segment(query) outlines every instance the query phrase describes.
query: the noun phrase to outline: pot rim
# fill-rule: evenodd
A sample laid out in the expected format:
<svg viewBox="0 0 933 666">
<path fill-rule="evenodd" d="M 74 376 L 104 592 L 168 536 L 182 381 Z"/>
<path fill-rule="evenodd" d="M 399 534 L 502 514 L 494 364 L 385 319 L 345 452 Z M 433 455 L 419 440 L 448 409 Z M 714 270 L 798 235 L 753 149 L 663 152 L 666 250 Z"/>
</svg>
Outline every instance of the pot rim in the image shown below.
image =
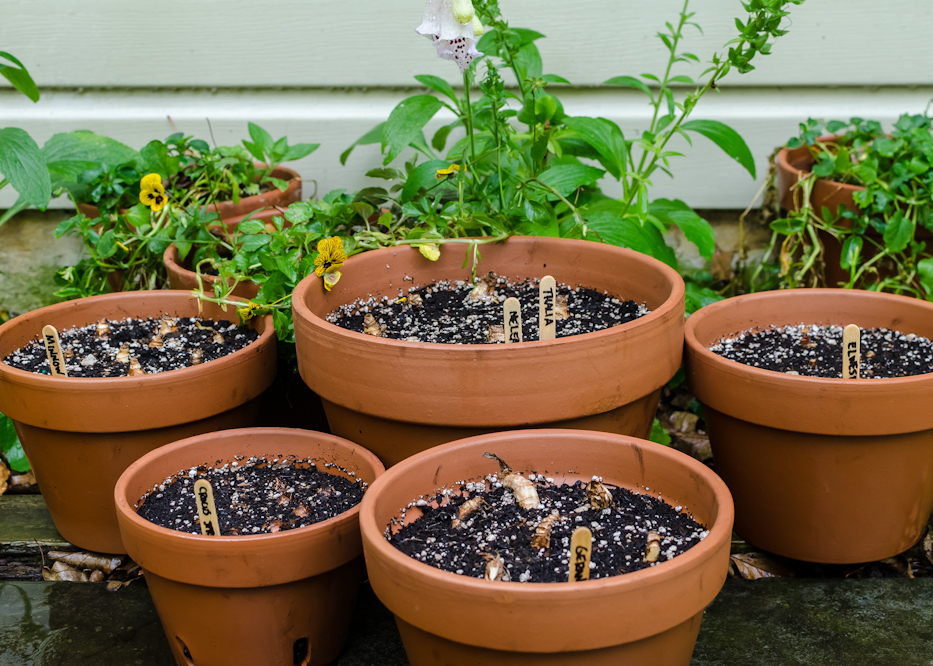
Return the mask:
<svg viewBox="0 0 933 666">
<path fill-rule="evenodd" d="M 801 297 L 807 295 L 830 296 L 837 298 L 871 298 L 879 300 L 890 300 L 925 307 L 933 312 L 933 304 L 906 296 L 856 289 L 812 288 L 797 288 L 740 295 L 705 306 L 689 317 L 685 323 L 684 336 L 687 347 L 713 365 L 724 366 L 751 376 L 782 384 L 787 391 L 798 390 L 802 386 L 818 386 L 833 389 L 843 389 L 867 393 L 874 387 L 899 387 L 927 383 L 933 387 L 933 372 L 913 376 L 871 379 L 862 377 L 855 379 L 813 377 L 802 375 L 788 375 L 784 373 L 752 366 L 720 356 L 700 343 L 696 335 L 696 328 L 705 320 L 715 318 L 721 311 L 733 308 L 741 308 L 744 303 L 764 299 L 779 299 Z M 725 332 L 721 337 L 729 335 Z"/>
<path fill-rule="evenodd" d="M 647 314 L 627 323 L 600 330 L 548 340 L 531 340 L 515 344 L 458 344 L 418 342 L 372 336 L 340 327 L 315 314 L 306 303 L 306 294 L 312 289 L 323 289 L 323 280 L 313 272 L 300 281 L 293 292 L 292 305 L 295 317 L 303 319 L 313 328 L 321 329 L 328 334 L 377 345 L 389 349 L 414 350 L 460 356 L 473 356 L 480 350 L 485 354 L 512 354 L 517 349 L 533 349 L 548 346 L 560 346 L 612 336 L 639 326 L 647 325 L 665 317 L 680 304 L 685 295 L 685 286 L 677 271 L 649 255 L 626 248 L 587 240 L 525 236 L 512 236 L 496 244 L 507 243 L 511 240 L 551 243 L 555 245 L 566 243 L 577 243 L 600 246 L 620 255 L 621 259 L 638 261 L 654 267 L 669 283 L 671 290 L 664 302 Z M 393 246 L 365 252 L 354 256 L 375 256 L 404 251 L 418 252 L 415 248 L 408 246 Z M 352 261 L 351 256 L 344 265 Z"/>
<path fill-rule="evenodd" d="M 723 480 L 703 464 L 687 455 L 651 442 L 633 437 L 604 432 L 554 428 L 546 429 L 507 431 L 474 436 L 434 447 L 406 459 L 392 466 L 372 485 L 361 503 L 360 526 L 364 542 L 369 544 L 384 558 L 410 575 L 428 579 L 433 586 L 451 591 L 460 588 L 496 596 L 506 591 L 511 595 L 551 603 L 556 598 L 563 602 L 571 600 L 584 600 L 595 596 L 648 586 L 658 579 L 676 575 L 680 572 L 694 568 L 714 554 L 724 540 L 731 540 L 734 508 L 730 491 Z M 424 465 L 433 460 L 441 461 L 449 451 L 459 448 L 472 448 L 476 443 L 525 433 L 540 438 L 599 439 L 628 444 L 689 468 L 711 488 L 719 503 L 718 511 L 710 521 L 709 534 L 702 541 L 685 552 L 656 566 L 607 578 L 591 579 L 574 584 L 488 581 L 438 569 L 406 555 L 390 544 L 383 536 L 384 529 L 376 524 L 374 504 L 381 489 L 408 473 L 411 467 Z"/>
<path fill-rule="evenodd" d="M 261 316 L 263 325 L 258 338 L 250 344 L 223 357 L 200 365 L 145 375 L 131 377 L 57 377 L 21 370 L 8 365 L 0 357 L 0 382 L 8 381 L 18 385 L 39 388 L 48 386 L 76 390 L 93 385 L 95 390 L 114 391 L 145 388 L 154 389 L 186 380 L 198 374 L 223 369 L 228 365 L 239 362 L 240 358 L 275 336 L 274 323 L 270 314 Z M 113 301 L 133 300 L 140 297 L 173 299 L 183 295 L 192 300 L 190 292 L 183 290 L 142 290 L 127 292 L 117 292 L 57 303 L 25 314 L 33 315 L 40 312 L 57 313 L 64 310 L 83 308 L 86 304 Z M 18 316 L 0 325 L 0 338 L 10 329 L 23 325 Z M 233 296 L 232 299 L 246 303 L 245 299 Z"/>
<path fill-rule="evenodd" d="M 775 162 L 778 168 L 786 173 L 796 175 L 798 179 L 808 177 L 813 171 L 798 168 L 791 164 L 789 160 L 789 156 L 791 152 L 803 148 L 792 149 L 786 146 L 776 153 Z M 865 190 L 865 186 L 842 183 L 829 179 L 818 177 L 817 182 L 823 183 L 827 186 L 843 192 L 851 193 Z M 835 135 L 826 135 L 818 138 L 817 142 L 831 142 L 839 138 Z"/>
</svg>

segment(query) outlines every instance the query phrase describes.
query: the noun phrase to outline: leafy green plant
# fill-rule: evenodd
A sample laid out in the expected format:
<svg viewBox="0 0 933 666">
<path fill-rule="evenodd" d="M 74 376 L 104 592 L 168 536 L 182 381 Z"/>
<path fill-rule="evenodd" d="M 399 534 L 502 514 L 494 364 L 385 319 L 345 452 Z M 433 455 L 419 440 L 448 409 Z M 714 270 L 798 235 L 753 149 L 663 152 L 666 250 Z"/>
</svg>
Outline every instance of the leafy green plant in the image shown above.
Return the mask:
<svg viewBox="0 0 933 666">
<path fill-rule="evenodd" d="M 17 435 L 11 419 L 0 413 L 0 452 L 6 460 L 11 470 L 21 473 L 28 471 L 30 467 Z"/>
<path fill-rule="evenodd" d="M 10 82 L 14 88 L 34 102 L 38 102 L 40 95 L 39 89 L 23 64 L 10 53 L 0 51 L 0 74 Z M 1 62 L 5 60 L 8 62 Z"/>
<path fill-rule="evenodd" d="M 785 217 L 772 222 L 771 254 L 777 253 L 779 265 L 774 267 L 784 287 L 813 286 L 824 282 L 824 247 L 820 233 L 836 237 L 842 247 L 840 267 L 848 271 L 848 280 L 839 286 L 908 294 L 933 300 L 933 259 L 927 249 L 933 226 L 933 136 L 930 117 L 925 114 L 902 115 L 887 134 L 879 122 L 854 117 L 849 122 L 808 120 L 800 125 L 800 135 L 788 141 L 788 148 L 806 147 L 813 161 L 812 172 L 795 185 L 794 196 L 799 205 Z M 851 211 L 839 206 L 838 210 L 814 209 L 809 199 L 817 178 L 864 187 L 852 195 L 859 210 Z M 835 135 L 830 139 L 820 139 L 823 134 Z"/>
</svg>

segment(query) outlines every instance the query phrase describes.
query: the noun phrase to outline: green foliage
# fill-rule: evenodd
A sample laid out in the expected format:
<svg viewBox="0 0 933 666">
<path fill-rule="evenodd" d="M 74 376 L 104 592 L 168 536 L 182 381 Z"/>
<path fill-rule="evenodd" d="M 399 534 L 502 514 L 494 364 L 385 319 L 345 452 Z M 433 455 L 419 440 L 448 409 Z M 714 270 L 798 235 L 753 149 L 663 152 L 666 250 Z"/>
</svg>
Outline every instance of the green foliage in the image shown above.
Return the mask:
<svg viewBox="0 0 933 666">
<path fill-rule="evenodd" d="M 0 58 L 9 62 L 4 63 L 0 60 L 0 75 L 4 76 L 13 86 L 17 90 L 23 94 L 34 102 L 38 101 L 40 97 L 40 93 L 37 86 L 31 77 L 26 68 L 19 60 L 12 55 L 6 52 L 0 52 Z"/>
<path fill-rule="evenodd" d="M 17 435 L 11 419 L 0 413 L 0 451 L 12 470 L 19 473 L 24 473 L 30 469 L 29 464 Z"/>
<path fill-rule="evenodd" d="M 800 125 L 800 135 L 787 142 L 790 148 L 806 147 L 813 161 L 812 174 L 797 184 L 797 200 L 803 202 L 799 210 L 771 223 L 774 234 L 771 247 L 779 256 L 778 278 L 785 287 L 816 285 L 823 281 L 823 246 L 819 233 L 831 234 L 842 244 L 840 267 L 848 271 L 849 277 L 841 286 L 908 294 L 933 300 L 933 277 L 929 273 L 930 259 L 924 234 L 933 233 L 933 120 L 926 114 L 900 116 L 888 135 L 877 121 L 854 118 L 847 122 L 810 120 Z M 810 194 L 817 178 L 865 188 L 852 194 L 858 210 L 815 210 L 810 204 Z M 833 134 L 832 138 L 820 139 L 823 134 Z"/>
<path fill-rule="evenodd" d="M 670 435 L 665 428 L 661 425 L 659 420 L 655 418 L 652 425 L 652 429 L 649 438 L 650 441 L 666 446 L 670 446 L 671 440 Z"/>
<path fill-rule="evenodd" d="M 21 200 L 28 205 L 47 205 L 51 197 L 51 180 L 42 155 L 37 144 L 24 130 L 17 128 L 0 129 L 0 173 L 20 195 Z"/>
</svg>

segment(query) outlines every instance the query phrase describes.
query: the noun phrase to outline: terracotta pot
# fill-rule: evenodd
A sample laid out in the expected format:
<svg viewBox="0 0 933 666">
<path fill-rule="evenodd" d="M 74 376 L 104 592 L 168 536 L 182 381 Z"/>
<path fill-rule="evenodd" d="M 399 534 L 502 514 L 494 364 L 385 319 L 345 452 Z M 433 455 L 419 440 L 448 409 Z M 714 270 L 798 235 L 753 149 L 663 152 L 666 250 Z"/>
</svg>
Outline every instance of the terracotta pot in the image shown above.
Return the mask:
<svg viewBox="0 0 933 666">
<path fill-rule="evenodd" d="M 175 245 L 171 244 L 163 254 L 163 263 L 166 269 L 169 285 L 171 289 L 191 291 L 198 288 L 197 273 L 190 268 L 190 261 L 180 261 L 179 252 Z M 247 299 L 253 299 L 258 293 L 261 286 L 247 280 L 239 282 L 232 292 L 232 296 Z M 201 275 L 206 289 L 212 288 L 221 279 L 217 276 L 209 275 Z M 232 284 L 233 280 L 228 278 L 228 284 Z"/>
<path fill-rule="evenodd" d="M 377 596 L 394 613 L 411 666 L 519 666 L 533 663 L 553 666 L 641 664 L 685 666 L 689 663 L 705 607 L 716 597 L 727 576 L 733 517 L 733 504 L 726 485 L 703 464 L 674 450 L 630 437 L 586 431 L 548 429 L 495 433 L 457 441 L 418 454 L 389 469 L 365 494 L 360 519 L 369 580 Z M 498 472 L 498 465 L 482 456 L 493 450 L 518 471 L 545 470 L 559 482 L 587 481 L 596 473 L 606 481 L 635 491 L 650 487 L 650 494 L 689 511 L 711 531 L 703 541 L 685 553 L 652 568 L 614 577 L 575 583 L 492 582 L 442 571 L 404 555 L 385 540 L 384 530 L 406 505 L 423 495 L 431 495 L 442 486 Z M 421 515 L 420 509 L 407 509 L 406 524 Z"/>
<path fill-rule="evenodd" d="M 60 378 L 19 370 L 0 362 L 0 411 L 12 419 L 57 528 L 65 539 L 85 549 L 108 553 L 125 553 L 117 526 L 112 490 L 118 477 L 132 462 L 153 449 L 185 437 L 221 429 L 255 424 L 259 416 L 251 402 L 271 384 L 275 376 L 276 340 L 271 316 L 254 319 L 253 325 L 261 336 L 253 343 L 229 356 L 197 366 L 145 376 L 110 378 Z M 165 312 L 177 316 L 198 316 L 198 303 L 185 291 L 138 291 L 92 297 L 53 305 L 21 315 L 0 326 L 0 360 L 37 336 L 44 325 L 52 324 L 60 330 L 109 318 L 158 316 Z M 237 316 L 230 309 L 225 313 L 216 305 L 203 303 L 203 318 L 228 319 Z"/>
<path fill-rule="evenodd" d="M 470 280 L 470 270 L 462 267 L 463 249 L 447 246 L 436 263 L 428 260 L 409 247 L 386 248 L 353 256 L 342 268 L 343 277 L 330 293 L 324 290 L 321 279 L 313 274 L 300 283 L 292 296 L 299 370 L 306 384 L 322 398 L 332 432 L 364 445 L 389 465 L 438 444 L 486 432 L 527 427 L 568 427 L 648 437 L 662 387 L 675 374 L 681 362 L 685 283 L 673 269 L 642 253 L 598 243 L 554 238 L 514 237 L 502 243 L 483 246 L 479 269 L 522 279 L 550 274 L 562 283 L 606 290 L 614 295 L 646 303 L 652 313 L 628 324 L 578 336 L 505 345 L 447 345 L 384 339 L 346 330 L 324 321 L 327 313 L 361 296 L 397 295 L 399 290 L 443 279 Z"/>
<path fill-rule="evenodd" d="M 806 146 L 794 149 L 785 148 L 779 151 L 775 159 L 777 187 L 781 207 L 789 211 L 796 211 L 800 209 L 802 192 L 791 189 L 799 180 L 808 177 L 814 161 Z M 854 193 L 866 190 L 863 186 L 839 183 L 819 178 L 815 181 L 811 194 L 811 203 L 817 216 L 822 219 L 821 211 L 824 206 L 834 214 L 841 204 L 846 210 L 856 212 L 860 210 L 853 198 Z M 838 239 L 826 232 L 820 231 L 819 237 L 824 247 L 824 267 L 825 285 L 834 287 L 850 280 L 850 272 L 840 266 L 842 246 Z M 915 238 L 930 245 L 933 240 L 933 232 L 919 226 L 915 232 Z M 870 243 L 864 243 L 862 251 L 862 261 L 867 260 L 878 254 Z M 873 229 L 868 229 L 866 235 L 879 243 L 883 243 L 883 235 Z M 818 141 L 833 142 L 839 139 L 834 136 L 823 136 Z M 851 220 L 840 219 L 837 223 L 851 229 Z M 881 267 L 882 276 L 892 275 L 893 271 Z"/>
<path fill-rule="evenodd" d="M 796 559 L 826 563 L 852 563 L 872 561 L 896 555 L 911 547 L 923 534 L 933 506 L 933 412 L 929 408 L 933 374 L 899 378 L 846 380 L 787 375 L 730 361 L 706 349 L 721 338 L 747 329 L 807 323 L 884 327 L 933 337 L 933 304 L 906 297 L 858 290 L 800 289 L 745 295 L 707 306 L 687 319 L 685 369 L 690 389 L 703 404 L 717 470 L 729 486 L 736 500 L 736 530 L 744 539 L 765 550 Z"/>
<path fill-rule="evenodd" d="M 272 176 L 290 182 L 289 186 L 284 193 L 276 188 L 260 194 L 241 198 L 239 203 L 234 205 L 232 201 L 225 201 L 210 205 L 210 209 L 216 211 L 221 219 L 228 226 L 234 226 L 251 213 L 270 207 L 278 206 L 284 207 L 301 200 L 301 178 L 297 172 L 284 166 L 280 166 L 273 169 Z M 78 203 L 78 211 L 91 219 L 100 216 L 98 207 L 90 204 Z M 262 163 L 256 163 L 257 167 L 264 167 Z"/>
<path fill-rule="evenodd" d="M 115 493 L 120 529 L 129 554 L 144 570 L 147 583 L 177 664 L 192 666 L 314 666 L 326 664 L 337 658 L 347 638 L 357 592 L 364 571 L 359 526 L 359 506 L 330 519 L 307 527 L 271 534 L 207 537 L 162 528 L 138 516 L 134 507 L 147 489 L 182 469 L 206 463 L 226 464 L 236 457 L 270 454 L 313 458 L 345 469 L 329 468 L 327 472 L 350 478 L 349 471 L 371 484 L 385 469 L 373 454 L 345 440 L 321 433 L 282 428 L 253 428 L 212 433 L 180 441 L 151 452 L 130 466 L 117 482 Z"/>
</svg>

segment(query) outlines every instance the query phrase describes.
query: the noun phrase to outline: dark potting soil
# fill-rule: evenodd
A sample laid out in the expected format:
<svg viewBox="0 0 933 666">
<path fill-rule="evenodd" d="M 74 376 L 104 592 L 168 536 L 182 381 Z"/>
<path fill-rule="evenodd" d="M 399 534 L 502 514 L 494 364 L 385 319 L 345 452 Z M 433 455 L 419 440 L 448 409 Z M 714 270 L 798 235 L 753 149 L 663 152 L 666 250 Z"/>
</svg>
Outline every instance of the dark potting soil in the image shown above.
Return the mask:
<svg viewBox="0 0 933 666">
<path fill-rule="evenodd" d="M 258 333 L 249 327 L 236 325 L 224 320 L 185 318 L 166 318 L 107 320 L 95 324 L 58 331 L 69 377 L 115 377 L 128 375 L 136 358 L 140 368 L 136 374 L 150 374 L 178 369 L 212 361 L 244 348 L 258 338 Z M 36 339 L 6 357 L 3 362 L 19 369 L 41 374 L 49 374 L 49 364 L 45 347 L 42 339 Z"/>
<path fill-rule="evenodd" d="M 755 367 L 780 372 L 815 377 L 842 378 L 844 326 L 800 325 L 746 331 L 720 341 L 708 349 L 726 358 Z M 888 378 L 917 375 L 933 372 L 933 342 L 927 338 L 882 328 L 862 329 L 860 343 L 861 359 L 860 378 Z"/>
<path fill-rule="evenodd" d="M 397 299 L 388 297 L 360 299 L 342 306 L 327 316 L 327 321 L 349 330 L 365 333 L 364 319 L 369 312 L 381 328 L 383 337 L 420 342 L 456 344 L 480 344 L 505 342 L 503 332 L 503 304 L 508 297 L 517 297 L 521 304 L 523 341 L 539 340 L 539 279 L 511 283 L 508 278 L 490 273 L 473 283 L 462 281 L 440 281 L 424 287 L 400 290 Z M 558 338 L 596 331 L 627 323 L 649 313 L 645 305 L 619 299 L 608 294 L 580 286 L 574 288 L 558 283 L 556 334 Z M 559 303 L 566 298 L 564 309 Z"/>
<path fill-rule="evenodd" d="M 319 463 L 325 470 L 335 465 L 279 456 L 261 456 L 247 458 L 241 457 L 220 467 L 202 465 L 181 471 L 156 485 L 137 504 L 138 515 L 162 527 L 195 534 L 201 534 L 197 501 L 193 492 L 194 483 L 199 479 L 207 479 L 211 485 L 222 536 L 233 536 L 260 533 L 271 533 L 308 526 L 336 516 L 356 506 L 362 499 L 366 484 L 361 481 L 356 482 L 318 468 Z"/>
<path fill-rule="evenodd" d="M 598 509 L 590 506 L 584 482 L 555 485 L 554 479 L 527 473 L 526 478 L 534 480 L 540 502 L 537 509 L 525 509 L 517 504 L 513 493 L 498 483 L 496 476 L 490 475 L 484 480 L 462 484 L 457 490 L 445 489 L 432 498 L 423 498 L 409 505 L 421 509 L 425 514 L 392 535 L 387 528 L 386 537 L 399 551 L 435 568 L 477 578 L 484 578 L 488 559 L 498 554 L 505 566 L 510 580 L 520 582 L 564 582 L 568 581 L 571 537 L 576 528 L 587 526 L 593 534 L 590 579 L 604 578 L 640 570 L 668 560 L 688 550 L 707 536 L 709 532 L 678 506 L 673 507 L 662 500 L 605 483 L 614 500 L 610 508 Z M 561 517 L 552 524 L 549 548 L 537 550 L 531 545 L 539 523 L 556 511 Z M 452 526 L 462 504 L 478 495 L 486 502 L 456 528 Z M 660 556 L 656 562 L 645 562 L 648 533 L 656 530 L 660 539 Z M 430 508 L 435 500 L 439 507 Z"/>
</svg>

